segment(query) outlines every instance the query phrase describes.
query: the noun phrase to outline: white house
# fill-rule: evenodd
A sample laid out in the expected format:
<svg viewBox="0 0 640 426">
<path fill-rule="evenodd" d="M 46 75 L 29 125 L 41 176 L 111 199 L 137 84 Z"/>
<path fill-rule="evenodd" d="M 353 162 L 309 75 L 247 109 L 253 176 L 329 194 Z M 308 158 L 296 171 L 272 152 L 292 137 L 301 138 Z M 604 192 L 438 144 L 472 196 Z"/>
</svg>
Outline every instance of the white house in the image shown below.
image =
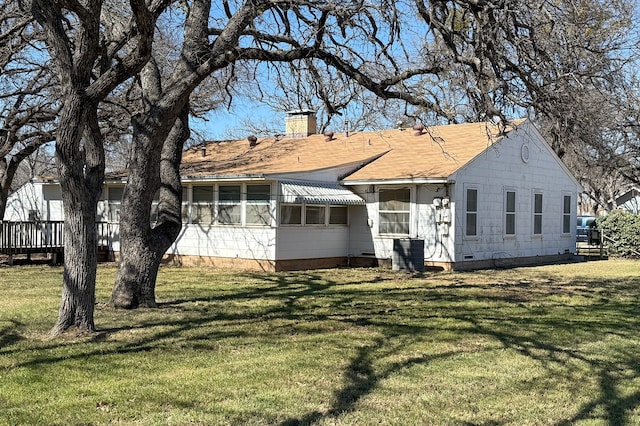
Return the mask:
<svg viewBox="0 0 640 426">
<path fill-rule="evenodd" d="M 423 265 L 459 269 L 548 262 L 569 258 L 575 251 L 576 200 L 581 187 L 529 120 L 520 120 L 503 129 L 487 122 L 422 128 L 316 135 L 315 115 L 310 110 L 288 115 L 286 135 L 270 138 L 206 143 L 183 152 L 183 231 L 167 253 L 168 260 L 182 264 L 193 263 L 274 270 L 386 264 L 398 268 L 422 269 Z M 55 182 L 35 182 L 30 189 L 32 205 L 23 200 L 26 189 L 14 196 L 7 220 L 26 219 L 29 211 L 43 220 L 60 219 L 59 188 Z M 118 252 L 117 221 L 124 179 L 108 180 L 99 208 L 100 220 L 112 222 L 117 229 L 109 245 Z"/>
</svg>

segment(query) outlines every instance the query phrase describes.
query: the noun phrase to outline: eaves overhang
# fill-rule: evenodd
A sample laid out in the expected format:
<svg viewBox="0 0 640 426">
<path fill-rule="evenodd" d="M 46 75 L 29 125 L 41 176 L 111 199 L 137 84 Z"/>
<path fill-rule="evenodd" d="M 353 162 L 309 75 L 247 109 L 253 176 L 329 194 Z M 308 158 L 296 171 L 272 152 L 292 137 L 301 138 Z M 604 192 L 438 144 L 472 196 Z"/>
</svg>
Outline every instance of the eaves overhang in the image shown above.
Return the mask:
<svg viewBox="0 0 640 426">
<path fill-rule="evenodd" d="M 456 182 L 448 178 L 396 178 L 394 179 L 378 179 L 356 180 L 346 180 L 340 181 L 341 185 L 349 186 L 364 185 L 396 185 L 419 184 L 452 184 Z"/>
<path fill-rule="evenodd" d="M 266 178 L 264 174 L 245 174 L 243 175 L 226 175 L 204 176 L 198 176 L 190 175 L 181 176 L 181 180 L 183 183 L 202 182 L 229 181 L 264 181 Z"/>
</svg>

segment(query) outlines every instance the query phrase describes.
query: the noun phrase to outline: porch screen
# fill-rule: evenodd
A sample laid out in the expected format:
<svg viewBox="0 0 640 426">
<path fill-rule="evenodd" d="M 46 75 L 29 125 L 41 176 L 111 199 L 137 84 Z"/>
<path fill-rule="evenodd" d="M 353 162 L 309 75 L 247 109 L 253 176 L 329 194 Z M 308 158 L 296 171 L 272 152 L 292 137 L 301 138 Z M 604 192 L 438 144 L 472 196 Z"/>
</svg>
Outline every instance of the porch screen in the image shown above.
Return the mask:
<svg viewBox="0 0 640 426">
<path fill-rule="evenodd" d="M 379 192 L 379 234 L 405 235 L 409 235 L 410 211 L 410 190 L 407 188 L 399 189 L 381 189 Z"/>
</svg>

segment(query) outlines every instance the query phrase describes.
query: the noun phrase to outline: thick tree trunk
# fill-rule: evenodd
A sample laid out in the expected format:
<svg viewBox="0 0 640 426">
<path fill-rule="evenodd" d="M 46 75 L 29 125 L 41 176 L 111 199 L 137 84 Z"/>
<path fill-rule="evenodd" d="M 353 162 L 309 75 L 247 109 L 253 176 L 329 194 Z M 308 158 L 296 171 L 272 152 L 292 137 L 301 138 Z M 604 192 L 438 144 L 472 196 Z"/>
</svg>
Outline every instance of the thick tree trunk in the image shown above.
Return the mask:
<svg viewBox="0 0 640 426">
<path fill-rule="evenodd" d="M 64 237 L 65 241 L 65 257 L 62 296 L 57 322 L 51 331 L 52 336 L 57 335 L 72 327 L 76 327 L 81 331 L 95 331 L 94 318 L 96 271 L 97 260 L 96 255 L 97 242 L 95 224 L 95 214 L 86 214 L 82 212 L 66 212 Z"/>
<path fill-rule="evenodd" d="M 95 293 L 97 262 L 97 233 L 95 221 L 98 201 L 104 176 L 104 153 L 102 149 L 102 142 L 95 109 L 88 105 L 81 95 L 70 95 L 66 106 L 62 110 L 56 149 L 56 157 L 62 192 L 65 220 L 64 243 L 65 257 L 62 296 L 58 320 L 51 332 L 52 337 L 57 335 L 74 326 L 81 331 L 95 332 L 94 317 Z"/>
<path fill-rule="evenodd" d="M 134 123 L 134 138 L 128 180 L 123 197 L 121 208 L 120 235 L 121 239 L 120 253 L 121 259 L 110 303 L 114 307 L 129 309 L 139 307 L 156 307 L 155 292 L 157 274 L 163 255 L 179 235 L 181 227 L 181 212 L 182 190 L 179 171 L 182 148 L 189 136 L 188 119 L 188 108 L 186 104 L 169 134 L 163 139 L 163 128 L 147 129 L 143 132 L 141 123 Z M 154 190 L 160 186 L 157 225 L 151 229 L 150 221 L 151 204 Z M 160 161 L 150 160 L 141 154 L 151 152 L 160 152 Z M 163 145 L 157 142 L 164 140 Z"/>
</svg>

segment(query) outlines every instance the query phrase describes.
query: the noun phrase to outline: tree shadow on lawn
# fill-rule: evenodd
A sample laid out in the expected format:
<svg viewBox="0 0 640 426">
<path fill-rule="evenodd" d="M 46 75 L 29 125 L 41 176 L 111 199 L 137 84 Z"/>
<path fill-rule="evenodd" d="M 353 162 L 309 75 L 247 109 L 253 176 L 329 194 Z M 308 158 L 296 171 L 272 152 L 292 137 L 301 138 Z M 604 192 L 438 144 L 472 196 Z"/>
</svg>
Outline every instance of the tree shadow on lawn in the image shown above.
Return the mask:
<svg viewBox="0 0 640 426">
<path fill-rule="evenodd" d="M 456 279 L 449 284 L 429 285 L 428 278 L 406 287 L 385 286 L 378 291 L 359 285 L 383 282 L 378 276 L 366 281 L 334 281 L 321 274 L 300 273 L 296 274 L 247 274 L 246 278 L 256 280 L 259 284 L 251 287 L 245 286 L 235 291 L 203 297 L 172 300 L 160 304 L 158 311 L 178 310 L 185 315 L 168 321 L 161 316 L 137 324 L 102 330 L 88 341 L 100 345 L 57 357 L 43 356 L 25 360 L 17 366 L 34 366 L 109 354 L 124 354 L 166 349 L 177 343 L 196 349 L 211 350 L 223 339 L 247 337 L 277 340 L 294 334 L 322 335 L 335 332 L 326 322 L 354 328 L 364 327 L 375 335 L 368 344 L 353 348 L 355 352 L 342 372 L 343 385 L 335 391 L 328 410 L 310 412 L 281 422 L 282 426 L 309 425 L 325 419 L 337 418 L 356 409 L 360 400 L 376 391 L 384 380 L 396 373 L 458 355 L 460 351 L 414 356 L 392 363 L 393 355 L 403 359 L 403 348 L 443 329 L 443 320 L 454 321 L 453 338 L 476 337 L 490 338 L 502 347 L 534 360 L 555 375 L 560 367 L 568 380 L 572 380 L 571 362 L 585 364 L 598 380 L 600 392 L 578 410 L 573 417 L 558 421 L 556 425 L 569 425 L 579 421 L 600 418 L 610 425 L 629 424 L 628 413 L 640 406 L 640 391 L 621 393 L 619 389 L 623 380 L 630 382 L 640 377 L 640 356 L 633 350 L 619 351 L 606 359 L 570 347 L 588 339 L 613 335 L 637 339 L 640 326 L 640 310 L 637 304 L 640 284 L 636 278 L 607 283 L 581 278 L 562 284 L 543 277 L 536 283 L 511 282 L 503 279 L 498 283 L 470 284 Z M 145 336 L 106 347 L 109 336 L 132 330 L 146 331 Z M 229 303 L 249 303 L 257 299 L 270 303 L 248 310 L 224 307 Z M 549 297 L 564 293 L 584 299 L 585 303 L 573 305 Z M 2 335 L 8 347 L 15 340 L 5 328 Z M 576 338 L 555 336 L 551 330 L 562 330 L 564 335 Z M 560 317 L 553 309 L 561 309 L 568 317 Z M 617 300 L 622 292 L 630 299 Z M 257 325 L 258 329 L 244 330 L 249 325 Z"/>
<path fill-rule="evenodd" d="M 574 311 L 579 318 L 534 319 L 539 329 L 525 334 L 508 332 L 531 322 L 532 318 L 506 318 L 479 310 L 453 311 L 448 317 L 467 324 L 475 335 L 489 337 L 498 340 L 503 348 L 514 350 L 523 356 L 534 360 L 551 372 L 557 374 L 557 367 L 564 367 L 567 381 L 573 381 L 571 363 L 579 362 L 588 366 L 589 370 L 598 378 L 599 391 L 592 400 L 586 403 L 570 418 L 557 421 L 556 425 L 570 425 L 582 420 L 593 420 L 599 417 L 609 425 L 624 425 L 636 420 L 630 420 L 627 415 L 640 406 L 640 390 L 629 393 L 620 392 L 621 382 L 640 378 L 640 356 L 635 350 L 619 351 L 614 357 L 603 359 L 601 355 L 593 355 L 577 349 L 569 349 L 550 338 L 551 330 L 565 328 L 569 334 L 613 335 L 623 338 L 638 338 L 640 309 L 637 303 L 639 284 L 636 278 L 611 282 L 582 278 L 564 285 L 555 283 L 553 279 L 542 279 L 548 288 L 533 288 L 531 282 L 500 283 L 510 291 L 499 298 L 495 293 L 495 286 L 457 283 L 468 289 L 492 291 L 487 299 L 493 301 L 499 300 L 520 305 L 529 301 L 539 299 L 541 295 L 556 295 L 567 292 L 567 284 L 571 295 L 595 299 L 591 305 L 584 307 L 567 306 L 568 311 Z M 355 409 L 359 400 L 374 392 L 380 382 L 393 374 L 418 364 L 427 364 L 437 359 L 455 356 L 458 352 L 413 358 L 401 363 L 395 363 L 376 374 L 373 365 L 378 356 L 378 352 L 392 341 L 392 337 L 376 340 L 374 345 L 359 348 L 356 356 L 352 358 L 344 373 L 344 386 L 336 391 L 332 406 L 326 411 L 316 411 L 282 422 L 280 426 L 311 425 L 325 418 L 336 418 Z M 448 286 L 433 287 L 428 297 L 433 301 L 444 300 L 449 303 L 467 298 L 477 300 L 483 296 L 451 294 Z M 621 294 L 632 297 L 635 301 L 611 301 Z M 517 294 L 532 289 L 537 293 L 533 296 Z M 506 319 L 511 321 L 507 326 L 498 325 Z M 500 420 L 481 424 L 502 424 Z M 391 326 L 387 331 L 398 328 Z M 554 302 L 555 307 L 562 303 Z"/>
<path fill-rule="evenodd" d="M 0 349 L 11 346 L 19 341 L 24 339 L 16 330 L 25 325 L 19 321 L 13 320 L 7 320 L 12 324 L 8 326 L 0 329 Z"/>
</svg>

